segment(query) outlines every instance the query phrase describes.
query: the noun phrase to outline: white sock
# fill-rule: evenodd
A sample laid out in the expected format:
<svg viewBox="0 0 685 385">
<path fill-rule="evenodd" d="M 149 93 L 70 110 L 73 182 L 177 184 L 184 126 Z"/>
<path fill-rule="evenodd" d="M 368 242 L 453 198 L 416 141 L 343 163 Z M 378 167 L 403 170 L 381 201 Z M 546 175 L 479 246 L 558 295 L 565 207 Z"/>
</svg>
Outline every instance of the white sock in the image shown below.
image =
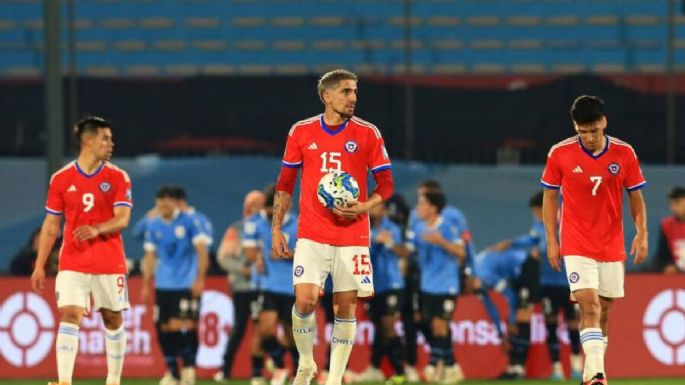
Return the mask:
<svg viewBox="0 0 685 385">
<path fill-rule="evenodd" d="M 603 338 L 604 344 L 604 351 L 606 354 L 606 352 L 608 348 L 608 336 L 604 336 Z"/>
<path fill-rule="evenodd" d="M 79 345 L 79 325 L 65 322 L 60 322 L 56 340 L 56 351 L 58 378 L 60 383 L 66 383 L 71 384 L 76 356 L 77 356 Z"/>
<path fill-rule="evenodd" d="M 105 341 L 107 360 L 108 373 L 106 383 L 108 385 L 119 385 L 120 383 L 126 349 L 127 340 L 127 336 L 123 323 L 120 328 L 116 330 L 110 330 L 105 327 L 106 337 L 106 341 Z"/>
<path fill-rule="evenodd" d="M 292 324 L 294 340 L 300 356 L 299 361 L 300 365 L 312 366 L 314 363 L 313 351 L 314 339 L 316 335 L 316 323 L 315 312 L 305 315 L 299 314 L 293 305 L 292 312 Z"/>
<path fill-rule="evenodd" d="M 585 355 L 585 365 L 583 377 L 583 381 L 588 381 L 598 373 L 604 373 L 604 354 L 605 344 L 601 328 L 587 328 L 580 331 L 580 338 Z"/>
<path fill-rule="evenodd" d="M 349 357 L 355 341 L 356 335 L 356 318 L 348 319 L 341 319 L 336 317 L 331 338 L 331 351 L 329 375 L 326 381 L 326 385 L 340 385 L 348 362 Z"/>
</svg>

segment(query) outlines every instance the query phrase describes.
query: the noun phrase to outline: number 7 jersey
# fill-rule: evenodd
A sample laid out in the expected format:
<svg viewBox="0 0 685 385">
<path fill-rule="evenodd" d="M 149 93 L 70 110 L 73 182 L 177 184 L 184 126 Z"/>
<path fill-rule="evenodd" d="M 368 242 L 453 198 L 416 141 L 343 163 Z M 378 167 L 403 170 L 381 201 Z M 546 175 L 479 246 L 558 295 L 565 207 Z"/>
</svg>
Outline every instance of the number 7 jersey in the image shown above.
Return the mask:
<svg viewBox="0 0 685 385">
<path fill-rule="evenodd" d="M 548 155 L 547 163 L 541 179 L 542 186 L 549 189 L 561 189 L 562 200 L 559 233 L 562 256 L 573 255 L 588 257 L 602 262 L 623 261 L 626 257 L 624 243 L 622 210 L 623 190 L 632 191 L 643 188 L 646 184 L 638 159 L 632 147 L 627 143 L 607 135 L 605 148 L 598 154 L 594 155 L 583 147 L 578 136 L 574 136 L 563 141 L 552 147 Z"/>
<path fill-rule="evenodd" d="M 105 162 L 92 174 L 86 174 L 79 166 L 76 161 L 72 161 L 51 177 L 46 206 L 47 214 L 64 216 L 63 240 L 59 255 L 59 271 L 68 270 L 91 274 L 126 274 L 125 253 L 121 233 L 101 235 L 89 240 L 81 242 L 73 238 L 72 234 L 75 229 L 83 225 L 96 225 L 107 221 L 114 217 L 114 207 L 119 206 L 132 207 L 131 182 L 126 172 L 110 163 Z"/>
<path fill-rule="evenodd" d="M 341 219 L 319 203 L 316 192 L 319 181 L 323 175 L 329 171 L 344 171 L 350 174 L 357 180 L 360 190 L 359 201 L 366 201 L 368 188 L 368 171 L 374 173 L 392 168 L 380 131 L 374 125 L 354 116 L 334 131 L 325 125 L 322 114 L 294 124 L 289 133 L 283 158 L 282 166 L 292 168 L 302 168 L 301 184 L 299 205 L 300 211 L 298 226 L 298 238 L 311 240 L 320 243 L 338 246 L 360 246 L 369 247 L 369 221 L 367 213 L 354 220 Z"/>
</svg>

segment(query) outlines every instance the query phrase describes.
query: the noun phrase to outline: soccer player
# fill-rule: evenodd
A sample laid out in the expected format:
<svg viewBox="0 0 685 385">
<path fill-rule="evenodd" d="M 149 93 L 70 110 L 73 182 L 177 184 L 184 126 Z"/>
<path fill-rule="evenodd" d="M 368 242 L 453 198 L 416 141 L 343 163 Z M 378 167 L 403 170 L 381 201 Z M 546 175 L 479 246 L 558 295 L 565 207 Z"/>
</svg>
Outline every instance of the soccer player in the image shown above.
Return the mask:
<svg viewBox="0 0 685 385">
<path fill-rule="evenodd" d="M 31 278 L 33 289 L 40 293 L 44 290 L 45 263 L 60 232 L 61 221 L 64 216 L 63 244 L 59 254 L 59 272 L 56 279 L 55 289 L 60 317 L 60 323 L 56 339 L 58 382 L 49 383 L 53 385 L 70 385 L 79 344 L 79 326 L 84 313 L 89 310 L 92 296 L 94 308 L 101 313 L 106 333 L 105 343 L 108 369 L 106 385 L 119 385 L 126 347 L 126 335 L 121 311 L 129 308 L 127 285 L 127 270 L 121 232 L 129 224 L 132 205 L 131 183 L 127 173 L 109 162 L 113 151 L 112 126 L 107 120 L 92 116 L 79 121 L 75 127 L 75 135 L 80 147 L 79 159 L 71 162 L 51 176 L 46 206 L 47 213 L 41 229 L 37 259 Z"/>
<path fill-rule="evenodd" d="M 292 279 L 292 256 L 280 257 L 272 254 L 271 221 L 272 223 L 275 186 L 271 186 L 265 191 L 266 202 L 263 210 L 247 219 L 244 226 L 242 246 L 247 260 L 254 263 L 260 258 L 264 266 L 264 277 L 262 299 L 262 308 L 259 316 L 258 331 L 260 335 L 263 349 L 272 358 L 275 369 L 272 374 L 271 385 L 283 385 L 288 377 L 288 372 L 285 367 L 284 356 L 285 347 L 292 347 L 293 363 L 297 364 L 297 354 L 292 336 L 291 312 L 295 301 Z M 297 217 L 290 214 L 284 218 L 282 229 L 284 235 L 287 239 L 290 249 L 294 249 L 297 238 Z M 284 347 L 277 339 L 278 322 L 284 327 L 286 339 L 290 345 Z M 262 368 L 253 368 L 253 371 L 260 373 Z"/>
<path fill-rule="evenodd" d="M 504 251 L 512 248 L 527 250 L 535 256 L 535 264 L 539 259 L 539 285 L 540 299 L 547 329 L 546 341 L 553 369 L 551 379 L 556 381 L 564 379 L 563 369 L 559 354 L 559 345 L 557 333 L 559 313 L 563 310 L 569 331 L 569 339 L 571 343 L 571 359 L 572 377 L 580 378 L 582 367 L 580 352 L 580 341 L 578 331 L 578 323 L 576 306 L 570 301 L 570 294 L 567 282 L 565 268 L 560 272 L 553 269 L 547 260 L 545 231 L 542 216 L 543 192 L 538 192 L 530 198 L 529 205 L 533 219 L 532 225 L 529 233 L 510 240 L 503 240 L 491 248 L 496 251 Z"/>
<path fill-rule="evenodd" d="M 467 252 L 465 243 L 462 237 L 462 231 L 453 223 L 444 219 L 441 213 L 446 204 L 445 196 L 439 192 L 427 192 L 418 197 L 417 216 L 421 221 L 407 239 L 408 245 L 417 252 L 418 260 L 421 271 L 420 289 L 421 293 L 421 317 L 426 326 L 430 326 L 430 336 L 429 341 L 431 349 L 429 364 L 424 368 L 424 377 L 427 382 L 439 381 L 446 384 L 453 384 L 465 379 L 460 366 L 456 363 L 451 336 L 450 323 L 456 307 L 456 297 L 460 291 L 460 265 L 464 263 Z"/>
<path fill-rule="evenodd" d="M 194 216 L 180 210 L 177 197 L 177 188 L 172 186 L 163 186 L 157 192 L 156 203 L 160 216 L 150 221 L 146 231 L 144 247 L 145 251 L 143 263 L 143 283 L 141 291 L 141 301 L 149 304 L 151 279 L 155 278 L 156 297 L 155 316 L 159 342 L 166 362 L 168 371 L 160 381 L 160 385 L 195 385 L 195 360 L 199 345 L 197 330 L 200 308 L 200 298 L 204 285 L 208 262 L 207 246 L 209 237 Z M 184 367 L 180 374 L 176 361 L 179 356 L 183 359 Z"/>
<path fill-rule="evenodd" d="M 368 313 L 374 325 L 375 334 L 372 349 L 372 356 L 371 365 L 355 380 L 360 381 L 381 381 L 385 378 L 380 368 L 383 357 L 387 355 L 394 370 L 394 374 L 389 381 L 393 384 L 402 384 L 407 382 L 404 369 L 404 347 L 401 339 L 395 331 L 395 324 L 399 319 L 400 311 L 403 305 L 403 296 L 404 282 L 400 269 L 400 256 L 408 254 L 403 247 L 400 227 L 389 219 L 385 203 L 375 207 L 369 212 L 371 223 L 371 257 L 376 294 L 368 303 Z"/>
<path fill-rule="evenodd" d="M 298 169 L 302 167 L 297 245 L 295 249 L 293 268 L 296 301 L 292 312 L 294 337 L 300 356 L 299 367 L 293 385 L 308 385 L 316 373 L 316 365 L 313 358 L 313 345 L 316 327 L 314 311 L 326 277 L 330 274 L 333 281 L 335 320 L 332 334 L 330 369 L 326 385 L 340 385 L 356 335 L 356 320 L 355 316 L 357 297 L 371 296 L 374 292 L 369 254 L 369 226 L 368 211 L 391 196 L 394 188 L 390 162 L 380 131 L 374 125 L 354 116 L 354 111 L 357 100 L 357 75 L 345 70 L 334 70 L 323 75 L 318 82 L 318 94 L 325 107 L 324 113 L 293 124 L 288 136 L 275 198 L 272 228 L 273 250 L 277 256 L 286 257 L 290 250 L 282 230 L 285 215 L 290 204 Z M 345 171 L 357 179 L 360 191 L 359 201 L 330 210 L 319 203 L 316 192 L 319 180 L 329 171 Z M 368 171 L 372 172 L 377 186 L 367 199 L 367 185 Z"/>
<path fill-rule="evenodd" d="M 599 385 L 607 383 L 604 365 L 604 356 L 608 340 L 607 333 L 607 320 L 612 300 L 624 296 L 624 263 L 625 255 L 622 219 L 623 188 L 627 190 L 636 231 L 630 250 L 637 265 L 647 256 L 648 244 L 646 206 L 640 189 L 646 185 L 635 151 L 629 144 L 605 134 L 607 123 L 603 102 L 599 97 L 583 95 L 575 99 L 570 112 L 577 135 L 560 142 L 550 149 L 541 182 L 545 189 L 543 203 L 543 218 L 547 241 L 547 257 L 553 269 L 560 271 L 563 257 L 570 289 L 580 307 L 580 337 L 585 355 L 583 379 L 585 385 Z M 560 221 L 557 228 L 560 189 L 564 197 Z"/>
<path fill-rule="evenodd" d="M 207 215 L 199 211 L 188 203 L 188 198 L 185 189 L 179 186 L 174 186 L 174 192 L 177 203 L 180 210 L 192 216 L 194 221 L 196 221 L 196 225 L 199 226 L 205 236 L 205 245 L 209 248 L 213 245 L 213 227 L 211 221 Z"/>
<path fill-rule="evenodd" d="M 244 335 L 249 319 L 254 318 L 253 309 L 257 307 L 257 290 L 256 283 L 253 279 L 252 264 L 248 262 L 241 245 L 243 236 L 243 228 L 246 219 L 261 211 L 264 205 L 265 197 L 263 191 L 253 190 L 244 195 L 242 219 L 230 225 L 225 232 L 217 253 L 218 264 L 228 272 L 228 279 L 234 303 L 234 322 L 223 359 L 223 367 L 213 377 L 216 382 L 222 382 L 231 378 L 231 371 L 236 354 Z M 258 333 L 253 333 L 252 338 L 256 339 Z M 252 345 L 257 344 L 253 340 Z"/>
<path fill-rule="evenodd" d="M 654 260 L 656 271 L 668 274 L 674 274 L 680 272 L 685 272 L 685 188 L 681 187 L 674 187 L 670 192 L 668 196 L 671 215 L 665 218 L 661 221 L 659 235 L 659 241 L 656 254 Z"/>
</svg>

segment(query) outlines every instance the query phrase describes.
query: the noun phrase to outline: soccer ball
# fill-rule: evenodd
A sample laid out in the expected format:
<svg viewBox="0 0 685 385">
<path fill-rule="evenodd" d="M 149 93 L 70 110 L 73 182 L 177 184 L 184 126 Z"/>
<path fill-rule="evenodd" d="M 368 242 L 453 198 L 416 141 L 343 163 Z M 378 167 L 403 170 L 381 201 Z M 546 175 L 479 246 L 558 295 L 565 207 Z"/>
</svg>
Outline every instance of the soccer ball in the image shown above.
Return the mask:
<svg viewBox="0 0 685 385">
<path fill-rule="evenodd" d="M 356 202 L 360 193 L 358 183 L 353 176 L 343 171 L 332 171 L 323 175 L 319 182 L 317 190 L 317 196 L 320 203 L 325 207 L 329 209 L 348 205 L 349 203 Z"/>
</svg>

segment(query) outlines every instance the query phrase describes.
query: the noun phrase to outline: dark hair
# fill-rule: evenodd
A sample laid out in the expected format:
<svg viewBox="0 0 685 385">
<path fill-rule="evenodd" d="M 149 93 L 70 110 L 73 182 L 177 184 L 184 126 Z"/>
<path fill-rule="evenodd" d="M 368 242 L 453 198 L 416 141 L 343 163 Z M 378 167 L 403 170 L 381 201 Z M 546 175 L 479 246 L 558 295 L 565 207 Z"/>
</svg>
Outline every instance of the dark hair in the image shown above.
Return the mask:
<svg viewBox="0 0 685 385">
<path fill-rule="evenodd" d="M 188 198 L 185 189 L 179 186 L 172 186 L 175 200 L 176 199 L 184 201 L 187 201 Z"/>
<path fill-rule="evenodd" d="M 536 193 L 530 198 L 529 203 L 529 207 L 542 207 L 543 203 L 543 191 L 539 191 Z"/>
<path fill-rule="evenodd" d="M 437 192 L 442 192 L 442 188 L 441 184 L 437 181 L 432 179 L 422 181 L 419 185 L 419 188 L 424 188 L 428 191 Z"/>
<path fill-rule="evenodd" d="M 156 198 L 160 199 L 163 198 L 168 198 L 177 199 L 177 194 L 176 190 L 177 188 L 176 186 L 168 185 L 162 185 L 158 190 L 156 196 Z"/>
<path fill-rule="evenodd" d="M 324 90 L 335 87 L 337 87 L 340 82 L 344 80 L 351 80 L 358 81 L 357 75 L 349 71 L 342 69 L 337 69 L 328 72 L 322 75 L 317 83 L 317 90 L 320 97 L 323 102 L 323 94 Z"/>
<path fill-rule="evenodd" d="M 678 186 L 674 186 L 671 190 L 668 196 L 669 199 L 674 199 L 685 198 L 685 188 Z"/>
<path fill-rule="evenodd" d="M 445 195 L 441 192 L 431 191 L 427 191 L 423 196 L 427 202 L 438 209 L 439 214 L 446 205 L 446 199 Z"/>
<path fill-rule="evenodd" d="M 604 103 L 602 99 L 596 96 L 583 95 L 575 99 L 570 112 L 573 120 L 573 121 L 579 124 L 593 123 L 605 116 Z"/>
<path fill-rule="evenodd" d="M 276 187 L 274 184 L 269 184 L 264 188 L 263 192 L 265 195 L 265 201 L 264 206 L 267 207 L 273 207 L 275 199 Z"/>
<path fill-rule="evenodd" d="M 85 133 L 96 134 L 102 128 L 112 128 L 111 123 L 107 120 L 103 118 L 95 116 L 89 116 L 80 120 L 74 127 L 74 134 L 77 141 L 80 145 L 82 137 Z"/>
</svg>

